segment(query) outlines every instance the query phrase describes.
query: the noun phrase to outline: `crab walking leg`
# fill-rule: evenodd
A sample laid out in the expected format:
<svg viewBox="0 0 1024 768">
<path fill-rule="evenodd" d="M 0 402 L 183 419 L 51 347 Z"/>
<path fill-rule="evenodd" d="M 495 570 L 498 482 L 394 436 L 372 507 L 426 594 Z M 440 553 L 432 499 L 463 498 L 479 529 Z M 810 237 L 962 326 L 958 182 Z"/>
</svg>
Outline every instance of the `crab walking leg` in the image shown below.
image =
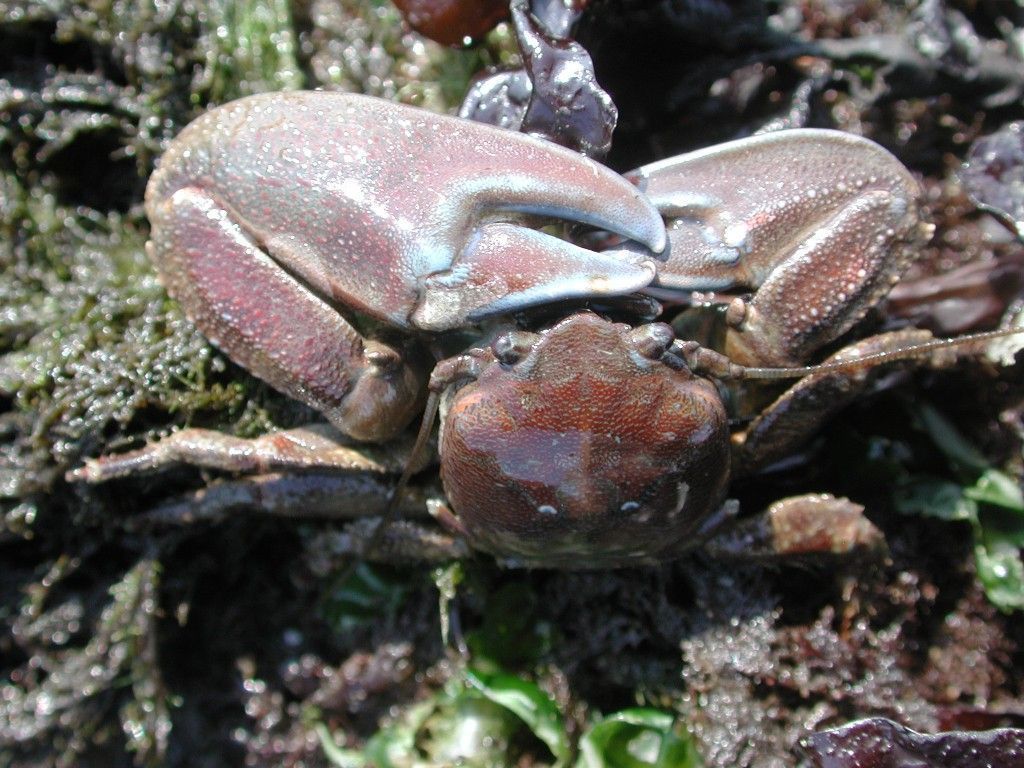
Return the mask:
<svg viewBox="0 0 1024 768">
<path fill-rule="evenodd" d="M 938 369 L 950 367 L 961 354 L 971 354 L 968 348 L 960 349 L 954 346 L 938 348 L 910 358 L 901 358 L 885 363 L 866 363 L 851 370 L 817 372 L 804 377 L 782 394 L 751 423 L 734 454 L 734 468 L 738 474 L 748 474 L 792 454 L 798 446 L 805 445 L 829 418 L 855 400 L 882 378 L 895 370 L 922 367 Z M 829 363 L 855 361 L 866 356 L 909 349 L 933 340 L 931 333 L 925 330 L 909 329 L 868 337 L 842 349 L 824 362 Z"/>
<path fill-rule="evenodd" d="M 368 445 L 351 447 L 343 436 L 327 424 L 314 424 L 298 428 L 276 432 L 250 439 L 237 437 L 206 429 L 184 429 L 134 451 L 86 460 L 85 465 L 68 473 L 68 480 L 97 483 L 140 474 L 157 472 L 179 464 L 233 472 L 264 473 L 274 471 L 300 470 L 305 471 L 367 472 L 381 474 L 399 474 L 409 463 L 411 442 L 376 447 Z"/>
<path fill-rule="evenodd" d="M 343 475 L 310 472 L 301 474 L 267 474 L 220 482 L 181 496 L 141 513 L 128 521 L 128 528 L 135 530 L 218 522 L 231 514 L 244 513 L 298 519 L 349 521 L 342 529 L 324 531 L 314 552 L 327 561 L 312 564 L 322 573 L 347 564 L 346 560 L 355 557 L 387 562 L 443 562 L 468 557 L 469 550 L 465 542 L 423 522 L 431 492 L 420 488 L 407 488 L 395 504 L 402 520 L 391 522 L 382 537 L 375 535 L 383 513 L 389 504 L 391 485 L 373 475 L 358 473 Z"/>
<path fill-rule="evenodd" d="M 391 520 L 384 529 L 379 529 L 383 519 L 379 517 L 365 517 L 347 524 L 340 530 L 325 531 L 316 540 L 317 550 L 311 563 L 316 573 L 327 573 L 351 566 L 353 558 L 393 565 L 402 563 L 439 564 L 469 558 L 473 552 L 463 539 L 440 530 L 435 526 L 408 519 Z"/>
<path fill-rule="evenodd" d="M 420 302 L 411 319 L 417 327 L 427 330 L 442 330 L 454 321 L 461 325 L 490 315 L 513 312 L 532 306 L 562 299 L 626 294 L 643 289 L 654 279 L 657 267 L 653 260 L 625 251 L 594 252 L 542 232 L 507 223 L 492 223 L 480 227 L 452 268 L 423 279 Z"/>
<path fill-rule="evenodd" d="M 746 561 L 800 558 L 820 562 L 825 558 L 832 560 L 853 560 L 859 557 L 879 559 L 886 554 L 885 535 L 864 516 L 864 507 L 848 499 L 827 494 L 810 494 L 779 500 L 761 513 L 741 520 L 723 534 L 704 545 L 712 557 Z"/>
<path fill-rule="evenodd" d="M 159 505 L 143 511 L 131 519 L 131 525 L 135 528 L 157 525 L 185 525 L 203 521 L 215 522 L 239 512 L 300 519 L 325 519 L 348 520 L 382 514 L 387 506 L 391 488 L 389 480 L 370 473 L 337 474 L 312 471 L 301 473 L 269 473 L 215 482 L 205 487 L 173 498 Z M 403 517 L 425 517 L 427 493 L 421 488 L 408 488 L 397 502 L 397 509 Z"/>
<path fill-rule="evenodd" d="M 651 164 L 627 174 L 665 216 L 670 243 L 666 264 L 660 266 L 656 286 L 681 291 L 754 289 L 752 301 L 734 303 L 728 317 L 733 326 L 728 353 L 745 365 L 793 365 L 846 331 L 891 288 L 930 236 L 933 228 L 919 219 L 919 185 L 897 159 L 873 142 L 833 130 L 792 130 L 743 139 Z"/>
<path fill-rule="evenodd" d="M 235 361 L 283 393 L 320 411 L 341 431 L 358 439 L 383 441 L 401 430 L 415 414 L 425 377 L 404 362 L 397 350 L 375 341 L 366 341 L 335 311 L 272 260 L 211 194 L 199 188 L 183 188 L 148 208 L 156 236 L 146 247 L 152 260 L 157 264 L 169 293 L 181 303 L 187 315 L 209 339 Z"/>
</svg>

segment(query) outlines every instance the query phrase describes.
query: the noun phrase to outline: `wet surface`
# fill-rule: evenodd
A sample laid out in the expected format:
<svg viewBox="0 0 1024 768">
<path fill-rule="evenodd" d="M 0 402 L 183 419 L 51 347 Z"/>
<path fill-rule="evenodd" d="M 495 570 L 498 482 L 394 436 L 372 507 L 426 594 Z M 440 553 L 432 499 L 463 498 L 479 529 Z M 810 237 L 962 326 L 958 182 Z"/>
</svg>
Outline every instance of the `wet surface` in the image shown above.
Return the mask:
<svg viewBox="0 0 1024 768">
<path fill-rule="evenodd" d="M 661 568 L 576 573 L 503 571 L 485 557 L 467 561 L 443 645 L 438 596 L 430 569 L 363 566 L 346 582 L 338 521 L 274 519 L 244 513 L 194 527 L 136 530 L 131 518 L 219 476 L 185 469 L 93 489 L 70 486 L 61 478 L 84 457 L 128 449 L 187 424 L 248 436 L 309 422 L 311 411 L 276 394 L 213 350 L 168 300 L 142 250 L 149 230 L 140 205 L 145 182 L 170 139 L 209 105 L 256 92 L 300 87 L 356 90 L 450 112 L 463 100 L 471 77 L 491 66 L 519 67 L 510 30 L 499 28 L 480 49 L 449 51 L 407 31 L 393 7 L 345 0 L 251 3 L 114 4 L 102 7 L 0 1 L 0 670 L 0 755 L 7 766 L 326 765 L 324 733 L 358 751 L 388 722 L 402 721 L 459 681 L 458 647 L 538 685 L 556 702 L 572 739 L 596 716 L 642 704 L 676 716 L 709 766 L 800 766 L 812 759 L 798 746 L 811 732 L 881 716 L 921 733 L 1023 726 L 1024 621 L 1019 610 L 995 608 L 985 587 L 1011 602 L 1017 519 L 981 479 L 994 468 L 1019 481 L 1024 427 L 1021 370 L 969 361 L 946 373 L 890 376 L 877 394 L 850 407 L 804 450 L 731 489 L 745 510 L 761 509 L 782 496 L 825 491 L 854 498 L 886 535 L 891 560 L 872 564 L 760 567 L 716 562 L 700 553 Z M 858 333 L 915 322 L 950 334 L 992 326 L 1020 292 L 1021 245 L 1007 229 L 969 200 L 961 164 L 1021 118 L 1020 10 L 1008 5 L 880 4 L 863 2 L 663 3 L 593 1 L 573 31 L 620 113 L 609 161 L 619 171 L 773 125 L 835 126 L 880 141 L 921 177 L 936 235 L 889 304 L 868 316 Z M 490 707 L 455 697 L 435 706 L 417 730 L 420 755 L 449 754 L 453 724 L 473 716 L 504 736 L 497 764 L 549 765 L 547 747 Z M 935 741 L 907 736 L 907 754 L 928 754 Z M 1011 199 L 985 203 L 1016 216 Z M 435 491 L 436 476 L 427 471 L 416 481 Z M 938 427 L 922 403 L 945 415 Z"/>
</svg>

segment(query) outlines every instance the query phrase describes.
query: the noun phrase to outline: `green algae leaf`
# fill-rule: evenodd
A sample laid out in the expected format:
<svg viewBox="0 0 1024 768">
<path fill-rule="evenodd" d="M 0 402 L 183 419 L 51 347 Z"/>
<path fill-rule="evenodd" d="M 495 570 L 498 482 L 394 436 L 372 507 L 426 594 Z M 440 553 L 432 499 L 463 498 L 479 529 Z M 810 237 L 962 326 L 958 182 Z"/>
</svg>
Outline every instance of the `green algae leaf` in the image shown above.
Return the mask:
<svg viewBox="0 0 1024 768">
<path fill-rule="evenodd" d="M 909 483 L 897 492 L 896 505 L 901 512 L 922 514 L 947 520 L 970 521 L 974 540 L 975 563 L 978 577 L 990 601 L 1003 611 L 1024 610 L 1024 562 L 1021 558 L 1021 549 L 1024 545 L 1024 493 L 1019 482 L 1008 474 L 990 466 L 980 453 L 945 416 L 931 406 L 923 405 L 915 409 L 920 424 L 951 463 L 967 480 L 962 485 L 951 481 L 920 481 Z"/>
<path fill-rule="evenodd" d="M 975 501 L 967 497 L 965 490 L 960 484 L 950 481 L 924 479 L 907 483 L 896 490 L 895 501 L 897 510 L 904 514 L 915 514 L 950 521 L 965 521 L 976 522 L 979 509 Z"/>
<path fill-rule="evenodd" d="M 524 732 L 524 723 L 512 711 L 465 687 L 461 681 L 453 679 L 447 694 L 453 697 L 425 722 L 418 735 L 417 745 L 424 758 L 416 766 L 463 766 L 467 768 L 505 768 L 519 763 L 523 756 L 514 745 Z"/>
<path fill-rule="evenodd" d="M 516 669 L 535 663 L 551 646 L 551 628 L 538 620 L 536 594 L 529 584 L 522 582 L 512 582 L 488 593 L 482 621 L 479 628 L 467 633 L 466 640 L 474 658 L 477 669 L 489 668 L 486 662 L 492 662 L 495 668 Z"/>
<path fill-rule="evenodd" d="M 468 768 L 503 768 L 516 762 L 510 755 L 510 741 L 523 727 L 523 722 L 510 710 L 453 680 L 451 684 L 427 700 L 410 708 L 396 721 L 380 730 L 369 739 L 361 751 L 339 745 L 325 724 L 319 723 L 316 728 L 324 753 L 330 763 L 341 768 L 428 768 L 459 765 Z"/>
<path fill-rule="evenodd" d="M 479 671 L 467 670 L 465 677 L 469 685 L 491 701 L 507 709 L 524 722 L 530 729 L 550 750 L 559 765 L 564 765 L 569 758 L 570 748 L 562 715 L 554 701 L 534 683 L 503 673 L 490 674 Z"/>
<path fill-rule="evenodd" d="M 989 504 L 1024 515 L 1024 494 L 1018 482 L 1005 473 L 993 468 L 987 468 L 982 474 L 974 485 L 963 490 L 965 496 L 977 502 Z M 1021 523 L 1024 524 L 1024 516 Z"/>
<path fill-rule="evenodd" d="M 976 534 L 975 549 L 976 566 L 979 579 L 983 585 L 987 596 L 992 603 L 1003 611 L 1024 610 L 1024 562 L 1022 562 L 1019 543 L 995 528 L 987 527 Z"/>
<path fill-rule="evenodd" d="M 914 408 L 914 415 L 922 428 L 955 467 L 963 471 L 974 474 L 984 473 L 991 466 L 984 455 L 979 451 L 960 433 L 952 422 L 937 409 L 925 402 Z"/>
<path fill-rule="evenodd" d="M 315 724 L 314 729 L 324 754 L 330 764 L 343 768 L 364 768 L 367 764 L 367 757 L 362 752 L 345 748 L 336 742 L 326 723 L 320 722 Z M 382 768 L 385 764 L 381 762 Z"/>
<path fill-rule="evenodd" d="M 974 485 L 965 487 L 949 481 L 925 480 L 910 483 L 897 491 L 895 501 L 898 511 L 907 514 L 918 514 L 948 521 L 965 521 L 970 523 L 973 532 L 976 571 L 988 598 L 995 605 L 1005 611 L 1024 609 L 1024 564 L 1020 556 L 1020 547 L 1024 545 L 1024 516 L 1017 506 L 1020 490 L 1011 477 L 991 468 L 983 474 Z"/>
<path fill-rule="evenodd" d="M 438 707 L 438 702 L 433 699 L 411 707 L 401 720 L 379 731 L 367 742 L 362 754 L 364 764 L 378 768 L 401 768 L 418 764 L 417 760 L 416 737 L 425 723 Z M 334 762 L 347 768 L 357 765 L 351 762 L 354 753 L 346 752 L 349 762 Z M 331 753 L 325 751 L 330 759 Z"/>
<path fill-rule="evenodd" d="M 676 720 L 671 714 L 652 709 L 636 708 L 613 713 L 592 726 L 580 741 L 580 756 L 575 768 L 701 768 L 703 763 L 689 735 L 679 733 Z"/>
<path fill-rule="evenodd" d="M 320 607 L 321 616 L 340 636 L 355 629 L 375 622 L 399 609 L 411 591 L 411 584 L 408 576 L 399 570 L 360 562 L 352 571 L 340 574 L 335 583 L 325 590 Z"/>
</svg>

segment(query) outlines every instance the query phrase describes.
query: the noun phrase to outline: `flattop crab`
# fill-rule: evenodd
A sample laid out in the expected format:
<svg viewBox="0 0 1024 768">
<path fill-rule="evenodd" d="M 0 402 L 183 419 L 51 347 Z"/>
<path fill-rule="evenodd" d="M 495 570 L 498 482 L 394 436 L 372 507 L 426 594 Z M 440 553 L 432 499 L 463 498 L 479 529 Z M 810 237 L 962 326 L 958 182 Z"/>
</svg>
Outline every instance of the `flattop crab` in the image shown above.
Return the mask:
<svg viewBox="0 0 1024 768">
<path fill-rule="evenodd" d="M 183 461 L 234 470 L 395 471 L 395 467 L 347 446 L 348 439 L 383 442 L 401 433 L 421 408 L 429 367 L 423 344 L 466 326 L 490 327 L 489 342 L 436 364 L 428 387 L 442 399 L 441 474 L 452 510 L 435 501 L 431 511 L 466 542 L 511 564 L 589 567 L 657 562 L 674 557 L 716 533 L 735 511 L 724 501 L 731 465 L 727 415 L 709 374 L 742 375 L 745 366 L 796 366 L 847 331 L 895 282 L 931 231 L 917 211 L 918 184 L 895 158 L 870 141 L 832 131 L 802 130 L 757 136 L 645 166 L 624 177 L 581 155 L 532 137 L 362 96 L 309 92 L 252 96 L 216 109 L 195 120 L 172 144 L 146 189 L 146 207 L 153 229 L 148 249 L 169 291 L 208 338 L 239 363 L 278 389 L 320 411 L 331 424 L 247 441 L 189 429 L 133 453 L 91 460 L 71 476 L 93 482 Z M 752 300 L 734 299 L 727 309 L 727 358 L 676 338 L 667 324 L 615 324 L 594 313 L 575 311 L 535 334 L 509 327 L 509 316 L 570 301 L 651 291 L 754 290 Z M 808 401 L 798 393 L 771 409 L 764 423 L 787 422 L 749 438 L 738 453 L 740 466 L 753 466 L 795 443 L 809 428 Z M 349 515 L 380 512 L 360 473 L 347 485 L 322 485 L 316 494 Z M 556 221 L 587 225 L 611 248 L 595 251 L 535 227 Z M 311 504 L 256 478 L 244 498 L 267 507 Z M 847 352 L 856 356 L 906 347 L 904 333 Z M 186 504 L 184 514 L 239 502 L 237 495 L 219 503 L 203 495 Z M 919 354 L 940 365 L 950 350 L 926 348 Z"/>
</svg>

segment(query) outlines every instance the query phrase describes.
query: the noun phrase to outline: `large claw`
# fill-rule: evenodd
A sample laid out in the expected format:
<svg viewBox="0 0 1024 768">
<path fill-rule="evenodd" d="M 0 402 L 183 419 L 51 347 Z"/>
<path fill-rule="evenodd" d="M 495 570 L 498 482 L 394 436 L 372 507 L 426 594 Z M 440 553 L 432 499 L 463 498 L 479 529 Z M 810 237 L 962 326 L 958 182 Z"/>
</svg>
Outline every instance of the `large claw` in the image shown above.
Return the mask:
<svg viewBox="0 0 1024 768">
<path fill-rule="evenodd" d="M 919 219 L 917 182 L 895 157 L 874 143 L 855 136 L 828 130 L 792 130 L 752 137 L 654 163 L 628 175 L 666 217 L 670 243 L 666 263 L 660 267 L 656 285 L 682 291 L 756 289 L 754 298 L 731 316 L 733 324 L 728 342 L 730 356 L 747 364 L 792 365 L 846 331 L 891 288 L 930 235 L 931 227 Z"/>
<path fill-rule="evenodd" d="M 649 255 L 595 253 L 523 225 L 528 220 L 579 222 L 612 231 L 658 254 L 667 244 L 662 219 L 644 196 L 617 174 L 580 155 L 535 138 L 362 96 L 320 92 L 252 96 L 208 113 L 190 125 L 167 152 L 146 193 L 156 242 L 167 222 L 166 202 L 182 189 L 199 190 L 271 258 L 329 302 L 351 307 L 401 326 L 441 331 L 487 316 L 542 302 L 584 295 L 629 293 L 650 283 L 655 271 Z"/>
<path fill-rule="evenodd" d="M 146 190 L 146 210 L 153 228 L 148 248 L 166 286 L 201 330 L 235 361 L 282 392 L 319 410 L 342 432 L 362 440 L 386 440 L 402 429 L 416 412 L 425 372 L 416 355 L 378 339 L 366 340 L 349 321 L 346 310 L 357 310 L 399 327 L 443 331 L 494 314 L 573 296 L 630 293 L 653 280 L 652 251 L 663 251 L 667 237 L 659 214 L 635 187 L 599 164 L 542 140 L 367 97 L 321 92 L 256 95 L 211 111 L 189 125 L 170 146 Z M 524 225 L 554 220 L 586 223 L 630 238 L 631 253 L 594 253 Z"/>
</svg>

